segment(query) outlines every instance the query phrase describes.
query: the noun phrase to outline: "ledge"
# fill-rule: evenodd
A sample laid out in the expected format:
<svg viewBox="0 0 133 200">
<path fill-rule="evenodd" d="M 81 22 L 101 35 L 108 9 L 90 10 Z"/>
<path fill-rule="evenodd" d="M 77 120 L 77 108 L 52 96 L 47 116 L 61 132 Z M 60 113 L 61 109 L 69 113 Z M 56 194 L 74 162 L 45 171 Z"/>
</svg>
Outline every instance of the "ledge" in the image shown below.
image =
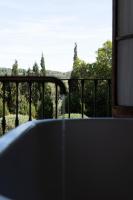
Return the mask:
<svg viewBox="0 0 133 200">
<path fill-rule="evenodd" d="M 133 106 L 113 106 L 112 109 L 112 113 L 113 117 L 119 117 L 124 118 L 122 117 L 127 118 L 133 118 Z"/>
</svg>

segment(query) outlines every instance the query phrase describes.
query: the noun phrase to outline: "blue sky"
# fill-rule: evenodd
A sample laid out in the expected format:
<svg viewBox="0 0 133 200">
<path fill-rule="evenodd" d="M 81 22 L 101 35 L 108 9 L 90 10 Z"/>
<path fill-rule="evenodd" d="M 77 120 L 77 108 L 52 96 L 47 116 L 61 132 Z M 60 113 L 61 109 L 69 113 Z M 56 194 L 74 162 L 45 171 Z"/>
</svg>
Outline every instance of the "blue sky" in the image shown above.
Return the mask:
<svg viewBox="0 0 133 200">
<path fill-rule="evenodd" d="M 74 43 L 77 42 L 78 46 L 78 56 L 87 62 L 91 62 L 95 61 L 96 50 L 107 40 L 111 40 L 112 36 L 112 0 L 41 0 L 5 0 L 0 2 L 0 67 L 11 67 L 15 59 L 17 59 L 20 67 L 25 68 L 32 67 L 36 60 L 40 65 L 40 59 L 42 52 L 44 53 L 46 69 L 62 71 L 68 71 L 72 69 Z"/>
</svg>

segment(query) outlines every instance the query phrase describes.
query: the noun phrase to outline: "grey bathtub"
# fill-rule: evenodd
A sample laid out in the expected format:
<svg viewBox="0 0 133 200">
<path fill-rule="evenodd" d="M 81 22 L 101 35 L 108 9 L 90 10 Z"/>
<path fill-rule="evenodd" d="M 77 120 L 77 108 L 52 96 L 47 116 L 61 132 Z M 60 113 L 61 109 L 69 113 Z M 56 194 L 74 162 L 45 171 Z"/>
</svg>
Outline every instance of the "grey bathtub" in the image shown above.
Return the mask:
<svg viewBox="0 0 133 200">
<path fill-rule="evenodd" d="M 133 199 L 133 119 L 87 119 L 85 120 L 64 120 L 48 120 L 28 122 L 7 134 L 0 139 L 0 194 L 10 199 L 19 200 L 83 200 L 104 199 L 109 200 L 120 199 Z"/>
</svg>

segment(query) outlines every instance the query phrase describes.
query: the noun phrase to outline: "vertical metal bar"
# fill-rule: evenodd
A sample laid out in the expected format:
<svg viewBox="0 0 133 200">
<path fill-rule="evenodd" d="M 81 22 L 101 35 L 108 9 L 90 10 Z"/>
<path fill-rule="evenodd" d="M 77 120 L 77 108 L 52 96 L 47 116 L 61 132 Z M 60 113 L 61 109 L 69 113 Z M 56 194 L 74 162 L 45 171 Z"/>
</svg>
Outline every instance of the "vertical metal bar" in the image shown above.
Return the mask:
<svg viewBox="0 0 133 200">
<path fill-rule="evenodd" d="M 81 82 L 81 107 L 82 119 L 84 116 L 84 79 L 82 79 Z"/>
<path fill-rule="evenodd" d="M 31 97 L 32 93 L 31 88 L 32 84 L 33 83 L 29 82 L 29 121 L 33 120 L 32 119 L 32 118 L 31 114 L 32 116 L 31 109 L 32 100 Z"/>
<path fill-rule="evenodd" d="M 70 114 L 71 112 L 70 109 L 71 111 L 70 106 L 70 100 L 71 102 L 70 95 L 70 91 L 71 93 L 70 89 L 71 85 L 70 83 L 71 79 L 69 79 L 68 82 L 68 91 L 69 89 L 68 98 L 68 116 L 70 119 Z"/>
<path fill-rule="evenodd" d="M 58 87 L 56 83 L 55 84 L 55 117 L 57 120 L 58 116 Z"/>
<path fill-rule="evenodd" d="M 107 104 L 107 116 L 111 116 L 111 80 L 107 80 L 108 87 L 108 91 Z"/>
<path fill-rule="evenodd" d="M 18 103 L 19 105 L 18 98 L 18 85 L 19 85 L 17 81 L 16 84 L 16 117 L 15 122 L 15 126 L 16 128 L 19 124 L 18 111 L 18 105 L 19 107 Z"/>
<path fill-rule="evenodd" d="M 97 84 L 98 82 L 95 78 L 94 80 L 94 117 L 96 117 L 96 106 L 97 92 Z"/>
<path fill-rule="evenodd" d="M 3 82 L 3 112 L 2 123 L 2 127 L 3 135 L 5 133 L 6 125 L 5 111 L 5 82 Z"/>
<path fill-rule="evenodd" d="M 44 110 L 44 92 L 45 94 L 44 89 L 44 81 L 42 84 L 42 117 L 44 118 L 45 111 Z"/>
</svg>

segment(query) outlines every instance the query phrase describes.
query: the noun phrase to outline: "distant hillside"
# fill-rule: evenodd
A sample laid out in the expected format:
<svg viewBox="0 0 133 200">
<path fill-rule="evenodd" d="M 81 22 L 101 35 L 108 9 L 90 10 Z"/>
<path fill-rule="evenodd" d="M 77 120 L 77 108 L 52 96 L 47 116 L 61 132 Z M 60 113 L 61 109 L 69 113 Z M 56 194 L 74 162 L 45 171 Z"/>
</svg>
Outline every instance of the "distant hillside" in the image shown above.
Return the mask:
<svg viewBox="0 0 133 200">
<path fill-rule="evenodd" d="M 4 75 L 10 76 L 11 74 L 11 70 L 12 72 L 11 68 L 0 68 L 0 76 L 6 76 Z M 18 69 L 19 71 L 19 75 L 22 75 L 27 72 L 26 71 L 25 69 L 20 69 L 22 68 Z"/>
<path fill-rule="evenodd" d="M 58 78 L 66 79 L 70 78 L 71 72 L 70 71 L 68 72 L 60 72 L 58 71 L 46 70 L 46 75 L 49 76 L 54 76 Z"/>
<path fill-rule="evenodd" d="M 46 75 L 49 76 L 54 76 L 61 79 L 66 79 L 70 78 L 71 72 L 70 71 L 68 72 L 63 72 L 48 70 L 46 70 Z M 11 68 L 0 68 L 0 76 L 6 76 L 4 75 L 10 76 L 11 74 Z M 21 69 L 20 67 L 19 71 L 19 75 L 21 75 L 26 74 L 26 70 L 25 69 Z"/>
</svg>

